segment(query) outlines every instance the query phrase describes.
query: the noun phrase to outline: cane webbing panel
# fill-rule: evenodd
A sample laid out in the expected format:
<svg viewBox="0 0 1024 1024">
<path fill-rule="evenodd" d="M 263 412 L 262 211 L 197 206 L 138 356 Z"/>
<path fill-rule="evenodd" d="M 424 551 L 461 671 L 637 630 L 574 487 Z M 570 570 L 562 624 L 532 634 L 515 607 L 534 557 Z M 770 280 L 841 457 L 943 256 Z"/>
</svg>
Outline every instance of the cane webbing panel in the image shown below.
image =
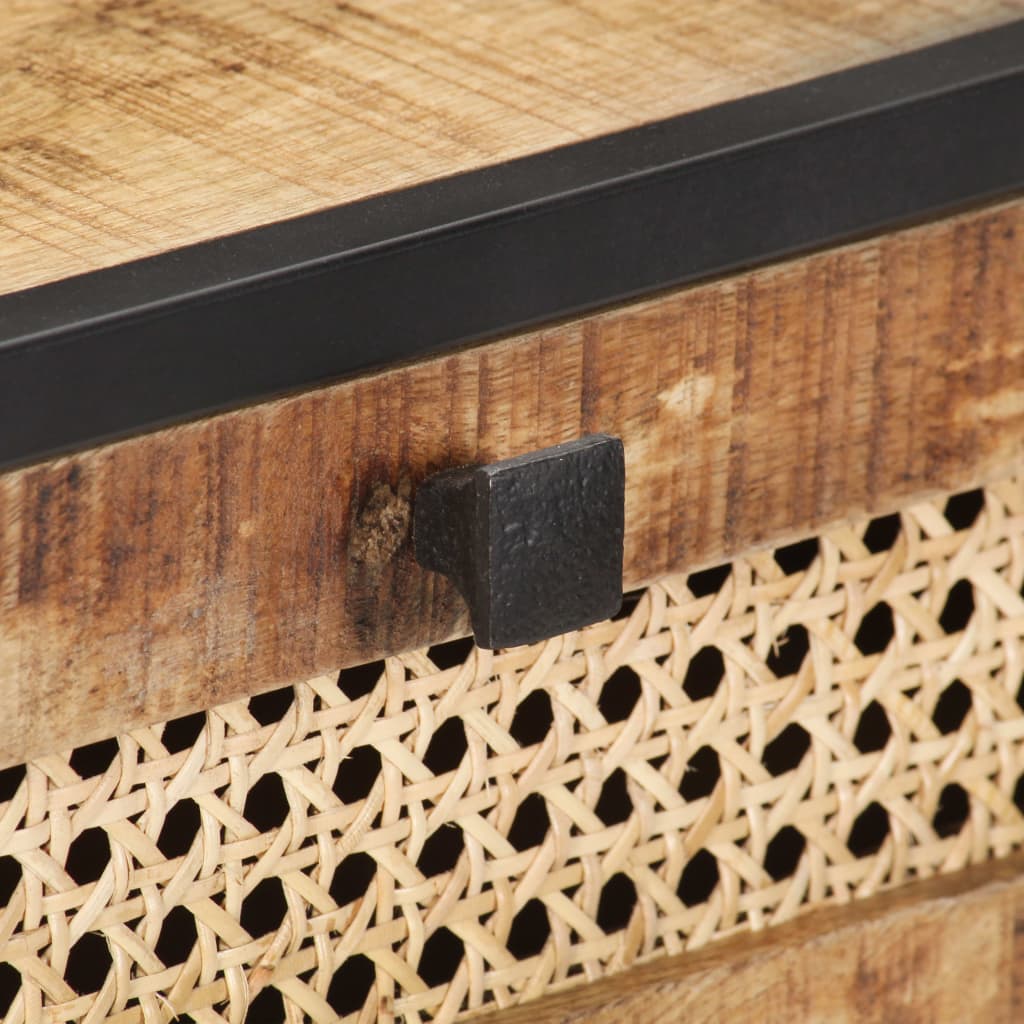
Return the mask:
<svg viewBox="0 0 1024 1024">
<path fill-rule="evenodd" d="M 303 1020 L 448 1020 L 593 979 L 643 959 L 694 948 L 739 930 L 764 928 L 819 905 L 861 897 L 887 886 L 1006 854 L 1024 840 L 1024 718 L 1019 691 L 1024 670 L 1024 476 L 1013 474 L 981 491 L 832 530 L 819 539 L 739 559 L 726 568 L 662 580 L 631 601 L 620 618 L 543 644 L 494 654 L 456 643 L 354 669 L 0 773 L 1 992 L 7 1021 Z"/>
</svg>

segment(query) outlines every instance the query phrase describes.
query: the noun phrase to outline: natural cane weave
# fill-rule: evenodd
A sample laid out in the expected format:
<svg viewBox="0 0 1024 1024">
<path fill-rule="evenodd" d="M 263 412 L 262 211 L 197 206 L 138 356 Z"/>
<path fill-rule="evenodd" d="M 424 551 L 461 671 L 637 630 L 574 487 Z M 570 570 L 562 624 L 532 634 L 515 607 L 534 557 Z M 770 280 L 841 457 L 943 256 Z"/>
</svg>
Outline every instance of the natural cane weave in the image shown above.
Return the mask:
<svg viewBox="0 0 1024 1024">
<path fill-rule="evenodd" d="M 326 677 L 3 773 L 0 830 L 2 983 L 9 1021 L 270 1020 L 444 1020 L 591 980 L 643 959 L 694 948 L 738 930 L 765 928 L 805 910 L 1007 853 L 1024 841 L 1024 717 L 1019 694 L 1024 666 L 1024 477 L 1016 474 L 958 499 L 921 504 L 893 517 L 841 527 L 811 541 L 738 559 L 730 567 L 661 580 L 612 621 L 540 645 L 494 654 L 451 644 Z"/>
</svg>

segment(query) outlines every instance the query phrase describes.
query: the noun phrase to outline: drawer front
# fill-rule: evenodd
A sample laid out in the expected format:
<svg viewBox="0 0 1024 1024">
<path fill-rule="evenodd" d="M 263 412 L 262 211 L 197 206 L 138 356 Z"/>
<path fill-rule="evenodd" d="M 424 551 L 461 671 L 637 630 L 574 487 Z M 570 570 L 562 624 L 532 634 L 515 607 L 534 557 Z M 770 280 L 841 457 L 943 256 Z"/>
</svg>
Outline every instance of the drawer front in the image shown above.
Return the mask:
<svg viewBox="0 0 1024 1024">
<path fill-rule="evenodd" d="M 1024 474 L 1018 462 L 981 489 L 924 502 L 688 575 L 669 575 L 630 596 L 618 618 L 546 642 L 492 654 L 460 639 L 335 672 L 8 770 L 0 838 L 8 899 L 3 918 L 10 959 L 22 976 L 14 1017 L 33 1019 L 42 1004 L 58 1019 L 144 1020 L 171 1010 L 199 1018 L 272 1020 L 282 1012 L 315 1020 L 397 1018 L 449 1021 L 603 978 L 624 968 L 752 930 L 771 929 L 803 914 L 1008 854 L 1024 841 L 1024 713 L 1020 691 L 1024 625 Z"/>
</svg>

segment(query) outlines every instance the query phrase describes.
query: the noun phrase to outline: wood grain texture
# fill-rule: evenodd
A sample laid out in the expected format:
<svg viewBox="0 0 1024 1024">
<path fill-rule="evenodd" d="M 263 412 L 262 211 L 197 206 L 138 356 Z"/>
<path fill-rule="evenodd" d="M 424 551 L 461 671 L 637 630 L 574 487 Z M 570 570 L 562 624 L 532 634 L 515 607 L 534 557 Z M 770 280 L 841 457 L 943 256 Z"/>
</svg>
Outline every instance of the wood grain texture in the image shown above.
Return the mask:
<svg viewBox="0 0 1024 1024">
<path fill-rule="evenodd" d="M 865 512 L 887 512 L 914 496 L 969 485 L 1024 452 L 1024 200 L 1018 200 L 434 359 L 0 475 L 0 761 L 16 761 L 468 631 L 462 602 L 443 578 L 419 569 L 411 554 L 409 505 L 417 482 L 441 468 L 502 458 L 601 431 L 624 439 L 627 471 L 625 582 L 631 587 L 669 572 L 700 567 Z"/>
<path fill-rule="evenodd" d="M 510 1009 L 473 1018 L 481 1024 L 706 1024 L 710 1022 L 755 1021 L 764 1024 L 1006 1024 L 1022 1020 L 1024 972 L 1020 935 L 1024 928 L 1024 859 L 1018 856 L 911 885 L 846 906 L 815 910 L 802 918 L 755 935 L 727 939 L 699 951 L 666 958 L 613 977 Z"/>
<path fill-rule="evenodd" d="M 17 1 L 4 4 L 0 33 L 0 290 L 10 291 L 714 104 L 1000 24 L 1024 14 L 1024 0 L 900 0 L 892 4 L 841 0 L 716 0 L 677 4 L 611 0 L 489 0 L 467 4 L 451 0 L 307 0 L 300 5 L 279 0 L 87 0 L 74 4 Z"/>
</svg>

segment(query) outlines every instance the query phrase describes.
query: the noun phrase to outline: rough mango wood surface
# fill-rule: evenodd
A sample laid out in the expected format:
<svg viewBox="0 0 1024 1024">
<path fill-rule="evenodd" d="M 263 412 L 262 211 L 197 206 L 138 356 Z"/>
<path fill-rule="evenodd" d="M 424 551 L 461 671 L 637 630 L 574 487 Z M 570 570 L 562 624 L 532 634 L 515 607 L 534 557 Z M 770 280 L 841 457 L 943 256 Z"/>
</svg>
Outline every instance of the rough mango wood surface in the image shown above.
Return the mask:
<svg viewBox="0 0 1024 1024">
<path fill-rule="evenodd" d="M 676 114 L 822 74 L 1009 21 L 1024 14 L 1024 0 L 861 0 L 704 0 L 685 4 L 628 0 L 397 0 L 269 0 L 84 0 L 78 3 L 6 1 L 0 12 L 0 287 L 1 293 Z"/>
</svg>

